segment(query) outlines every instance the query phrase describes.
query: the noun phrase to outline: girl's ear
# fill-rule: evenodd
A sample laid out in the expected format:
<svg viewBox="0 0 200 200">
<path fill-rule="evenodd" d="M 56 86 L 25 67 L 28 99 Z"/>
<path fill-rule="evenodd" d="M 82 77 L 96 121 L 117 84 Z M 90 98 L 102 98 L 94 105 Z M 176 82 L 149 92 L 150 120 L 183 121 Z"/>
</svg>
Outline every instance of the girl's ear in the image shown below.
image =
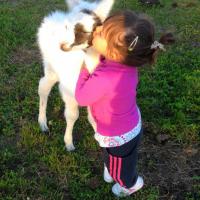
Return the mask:
<svg viewBox="0 0 200 200">
<path fill-rule="evenodd" d="M 118 52 L 114 49 L 110 50 L 107 49 L 106 54 L 106 58 L 114 61 L 121 62 L 122 60 L 120 59 L 122 59 Z"/>
<path fill-rule="evenodd" d="M 80 4 L 80 0 L 65 0 L 65 1 L 67 5 L 69 10 L 71 10 L 78 4 Z"/>
</svg>

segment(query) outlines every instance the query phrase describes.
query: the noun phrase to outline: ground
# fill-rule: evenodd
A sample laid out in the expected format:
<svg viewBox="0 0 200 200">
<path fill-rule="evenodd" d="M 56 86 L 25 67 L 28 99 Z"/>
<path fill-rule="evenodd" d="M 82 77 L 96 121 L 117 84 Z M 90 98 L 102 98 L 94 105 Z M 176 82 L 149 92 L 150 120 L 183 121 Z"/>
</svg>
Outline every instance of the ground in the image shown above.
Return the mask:
<svg viewBox="0 0 200 200">
<path fill-rule="evenodd" d="M 65 9 L 64 0 L 49 0 L 37 1 L 33 0 L 7 1 L 2 0 L 0 6 L 0 100 L 0 200 L 18 200 L 25 199 L 44 200 L 49 199 L 56 200 L 103 199 L 108 200 L 115 199 L 111 192 L 111 185 L 104 183 L 102 176 L 103 166 L 102 162 L 101 151 L 94 139 L 92 129 L 87 121 L 86 110 L 82 107 L 79 119 L 75 125 L 74 136 L 76 150 L 70 153 L 65 150 L 63 136 L 66 124 L 63 115 L 64 106 L 59 94 L 57 85 L 53 90 L 50 96 L 47 113 L 50 133 L 45 136 L 40 130 L 37 122 L 38 108 L 38 96 L 37 92 L 38 82 L 43 73 L 41 58 L 36 40 L 36 32 L 43 17 L 55 9 Z M 176 38 L 176 43 L 159 56 L 157 64 L 152 67 L 145 67 L 140 70 L 140 82 L 138 90 L 138 103 L 142 113 L 144 132 L 139 155 L 138 171 L 144 177 L 145 185 L 143 189 L 128 199 L 149 200 L 200 200 L 200 194 L 200 117 L 200 55 L 200 16 L 200 2 L 196 0 L 162 0 L 157 6 L 145 6 L 136 0 L 116 1 L 114 10 L 126 8 L 147 14 L 155 21 L 158 39 L 162 32 L 168 30 L 172 31 Z"/>
</svg>

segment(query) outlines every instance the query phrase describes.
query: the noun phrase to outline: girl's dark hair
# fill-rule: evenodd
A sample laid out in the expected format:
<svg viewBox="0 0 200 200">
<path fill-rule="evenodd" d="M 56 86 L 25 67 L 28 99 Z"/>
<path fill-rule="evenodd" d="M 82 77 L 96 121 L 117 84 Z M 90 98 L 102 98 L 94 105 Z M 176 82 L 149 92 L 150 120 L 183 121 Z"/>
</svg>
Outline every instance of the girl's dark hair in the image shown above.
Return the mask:
<svg viewBox="0 0 200 200">
<path fill-rule="evenodd" d="M 148 63 L 152 65 L 155 61 L 159 48 L 151 48 L 151 46 L 154 42 L 155 33 L 155 29 L 153 23 L 146 17 L 128 10 L 125 11 L 117 12 L 106 19 L 103 24 L 103 31 L 106 35 L 105 36 L 108 43 L 108 53 L 111 57 L 117 55 L 118 61 L 124 64 L 132 66 L 136 66 L 138 67 Z M 163 34 L 159 41 L 160 43 L 164 44 L 170 44 L 174 42 L 173 34 L 169 33 L 165 33 L 167 34 Z M 138 35 L 138 40 L 132 51 L 130 50 L 130 46 L 133 41 Z"/>
</svg>

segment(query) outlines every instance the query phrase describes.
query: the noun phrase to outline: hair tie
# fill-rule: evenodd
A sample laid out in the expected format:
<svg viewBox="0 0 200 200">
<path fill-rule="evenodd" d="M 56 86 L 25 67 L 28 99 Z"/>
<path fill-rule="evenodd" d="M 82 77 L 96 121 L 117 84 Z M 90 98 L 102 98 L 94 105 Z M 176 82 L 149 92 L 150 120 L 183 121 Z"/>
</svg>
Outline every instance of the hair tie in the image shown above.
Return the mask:
<svg viewBox="0 0 200 200">
<path fill-rule="evenodd" d="M 153 41 L 155 42 L 151 45 L 151 49 L 157 49 L 158 48 L 164 51 L 166 51 L 166 49 L 165 49 L 163 44 L 162 44 L 157 41 Z"/>
<path fill-rule="evenodd" d="M 138 41 L 139 37 L 137 35 L 131 43 L 129 47 L 128 46 L 128 51 L 133 51 Z"/>
</svg>

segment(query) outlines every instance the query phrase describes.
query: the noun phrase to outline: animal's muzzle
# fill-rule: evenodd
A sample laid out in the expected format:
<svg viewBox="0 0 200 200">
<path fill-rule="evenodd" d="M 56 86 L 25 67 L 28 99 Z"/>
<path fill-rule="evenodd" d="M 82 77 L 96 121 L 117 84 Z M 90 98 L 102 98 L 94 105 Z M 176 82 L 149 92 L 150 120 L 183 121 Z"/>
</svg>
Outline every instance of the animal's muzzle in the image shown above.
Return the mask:
<svg viewBox="0 0 200 200">
<path fill-rule="evenodd" d="M 77 46 L 82 45 L 84 44 L 89 46 L 84 47 L 86 48 L 92 45 L 93 35 L 94 30 L 95 32 L 96 27 L 102 25 L 102 23 L 99 17 L 92 11 L 85 9 L 81 11 L 82 12 L 88 15 L 90 14 L 94 21 L 93 28 L 91 32 L 86 31 L 84 25 L 80 23 L 78 23 L 76 24 L 74 29 L 75 39 L 74 43 L 69 46 L 67 44 L 63 43 L 61 45 L 61 49 L 64 51 L 68 51 L 72 50 L 72 48 Z"/>
</svg>

